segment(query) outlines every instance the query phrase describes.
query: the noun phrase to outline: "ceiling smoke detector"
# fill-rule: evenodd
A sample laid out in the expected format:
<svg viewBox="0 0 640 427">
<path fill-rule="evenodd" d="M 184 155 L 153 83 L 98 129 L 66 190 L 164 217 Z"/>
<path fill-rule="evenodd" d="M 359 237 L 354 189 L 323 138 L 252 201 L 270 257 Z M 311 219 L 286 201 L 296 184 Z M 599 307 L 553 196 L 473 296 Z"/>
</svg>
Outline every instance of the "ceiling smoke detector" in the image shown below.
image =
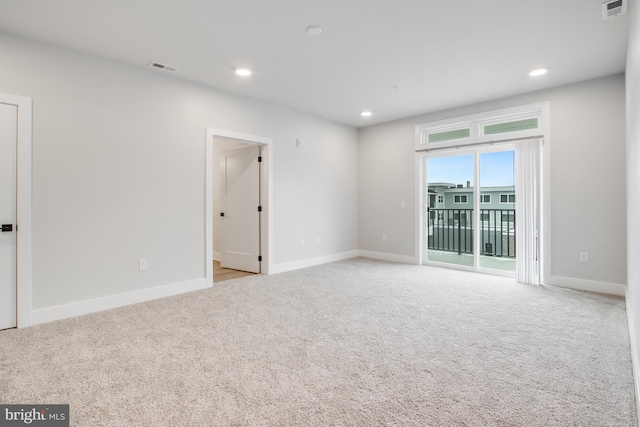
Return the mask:
<svg viewBox="0 0 640 427">
<path fill-rule="evenodd" d="M 153 68 L 161 69 L 167 71 L 172 72 L 174 73 L 178 71 L 178 68 L 164 64 L 156 62 L 152 62 L 148 64 Z"/>
<path fill-rule="evenodd" d="M 601 6 L 602 12 L 602 16 L 603 20 L 604 20 L 623 14 L 627 13 L 627 0 L 611 0 L 604 2 Z"/>
</svg>

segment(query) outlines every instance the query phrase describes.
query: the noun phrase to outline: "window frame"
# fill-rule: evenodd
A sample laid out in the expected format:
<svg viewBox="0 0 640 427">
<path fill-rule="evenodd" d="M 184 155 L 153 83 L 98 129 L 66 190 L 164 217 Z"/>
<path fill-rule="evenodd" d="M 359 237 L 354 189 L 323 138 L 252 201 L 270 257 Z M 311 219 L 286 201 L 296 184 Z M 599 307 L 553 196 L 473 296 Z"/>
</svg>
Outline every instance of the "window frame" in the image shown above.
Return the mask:
<svg viewBox="0 0 640 427">
<path fill-rule="evenodd" d="M 501 193 L 500 196 L 500 204 L 515 204 L 515 194 L 513 193 Z M 506 195 L 507 201 L 503 201 L 502 199 L 504 195 L 505 197 Z"/>
<path fill-rule="evenodd" d="M 453 203 L 456 204 L 468 204 L 468 195 L 466 194 L 454 194 L 453 197 Z M 460 198 L 460 201 L 456 201 L 457 196 L 458 197 Z M 464 201 L 462 201 L 462 199 L 464 196 Z"/>
</svg>

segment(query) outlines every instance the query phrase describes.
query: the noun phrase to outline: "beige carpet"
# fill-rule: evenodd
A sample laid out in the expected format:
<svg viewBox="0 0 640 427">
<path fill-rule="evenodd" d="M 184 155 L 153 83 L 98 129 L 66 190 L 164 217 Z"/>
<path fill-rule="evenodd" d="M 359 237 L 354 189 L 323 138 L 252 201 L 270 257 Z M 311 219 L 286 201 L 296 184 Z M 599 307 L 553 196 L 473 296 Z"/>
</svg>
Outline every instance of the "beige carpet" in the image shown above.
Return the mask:
<svg viewBox="0 0 640 427">
<path fill-rule="evenodd" d="M 212 289 L 24 329 L 0 332 L 0 403 L 70 403 L 72 426 L 606 426 L 637 426 L 628 332 L 623 299 L 553 288 L 521 285 L 504 278 L 432 268 L 355 259 L 268 277 L 259 275 L 220 283 Z"/>
</svg>

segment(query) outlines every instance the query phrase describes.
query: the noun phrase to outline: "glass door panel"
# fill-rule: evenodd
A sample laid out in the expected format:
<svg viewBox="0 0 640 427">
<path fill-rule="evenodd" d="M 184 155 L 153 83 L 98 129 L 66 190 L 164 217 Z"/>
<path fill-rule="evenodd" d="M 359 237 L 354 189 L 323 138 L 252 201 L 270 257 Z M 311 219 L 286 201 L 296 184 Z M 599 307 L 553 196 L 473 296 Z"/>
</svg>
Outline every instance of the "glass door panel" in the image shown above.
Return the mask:
<svg viewBox="0 0 640 427">
<path fill-rule="evenodd" d="M 479 267 L 514 272 L 516 268 L 516 236 L 515 207 L 514 150 L 479 153 L 479 185 L 480 213 L 478 221 L 479 241 Z"/>
<path fill-rule="evenodd" d="M 453 264 L 463 266 L 475 267 L 474 252 L 474 200 L 475 154 L 427 158 L 427 194 L 425 199 L 428 206 L 428 212 L 426 218 L 426 228 L 428 235 L 425 251 L 427 261 Z"/>
</svg>

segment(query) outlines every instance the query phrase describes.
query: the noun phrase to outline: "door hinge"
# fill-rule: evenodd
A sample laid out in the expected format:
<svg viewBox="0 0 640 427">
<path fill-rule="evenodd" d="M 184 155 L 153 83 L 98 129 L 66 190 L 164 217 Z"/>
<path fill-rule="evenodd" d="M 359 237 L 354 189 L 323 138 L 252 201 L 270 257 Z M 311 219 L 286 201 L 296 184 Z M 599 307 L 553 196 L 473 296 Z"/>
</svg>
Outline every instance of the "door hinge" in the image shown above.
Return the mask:
<svg viewBox="0 0 640 427">
<path fill-rule="evenodd" d="M 262 212 L 262 206 L 258 206 L 258 212 Z"/>
<path fill-rule="evenodd" d="M 261 262 L 262 260 L 262 256 L 258 256 L 258 261 Z"/>
<path fill-rule="evenodd" d="M 258 162 L 262 162 L 262 156 L 258 156 Z"/>
</svg>

